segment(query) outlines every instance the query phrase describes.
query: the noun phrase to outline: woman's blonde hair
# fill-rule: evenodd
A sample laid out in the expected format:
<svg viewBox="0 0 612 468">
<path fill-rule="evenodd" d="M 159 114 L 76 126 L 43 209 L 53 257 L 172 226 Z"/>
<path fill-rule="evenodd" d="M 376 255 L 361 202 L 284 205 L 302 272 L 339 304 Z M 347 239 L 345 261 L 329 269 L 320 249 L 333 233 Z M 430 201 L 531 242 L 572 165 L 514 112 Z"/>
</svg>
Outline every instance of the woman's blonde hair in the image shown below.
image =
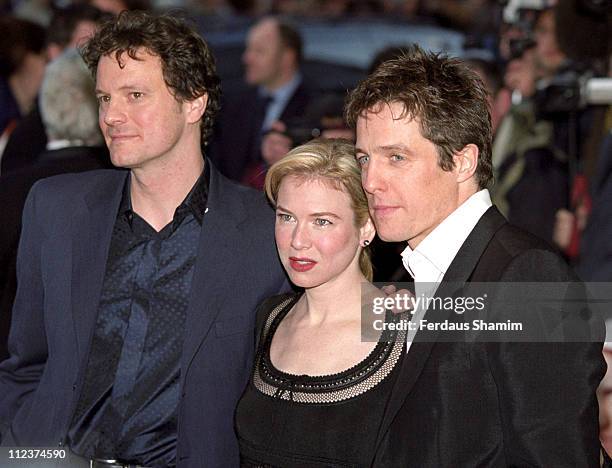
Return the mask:
<svg viewBox="0 0 612 468">
<path fill-rule="evenodd" d="M 326 139 L 320 138 L 308 142 L 291 150 L 285 157 L 277 162 L 268 170 L 265 182 L 265 191 L 269 200 L 276 206 L 278 193 L 282 180 L 288 176 L 296 176 L 308 179 L 324 179 L 330 182 L 339 190 L 343 190 L 349 195 L 355 216 L 355 225 L 359 228 L 365 225 L 369 217 L 368 205 L 366 196 L 361 185 L 361 174 L 360 169 L 355 159 L 355 151 L 354 146 L 350 141 L 342 139 Z M 369 247 L 364 247 L 360 253 L 359 262 L 360 269 L 366 278 L 371 281 L 373 276 L 373 270 L 370 255 Z"/>
</svg>

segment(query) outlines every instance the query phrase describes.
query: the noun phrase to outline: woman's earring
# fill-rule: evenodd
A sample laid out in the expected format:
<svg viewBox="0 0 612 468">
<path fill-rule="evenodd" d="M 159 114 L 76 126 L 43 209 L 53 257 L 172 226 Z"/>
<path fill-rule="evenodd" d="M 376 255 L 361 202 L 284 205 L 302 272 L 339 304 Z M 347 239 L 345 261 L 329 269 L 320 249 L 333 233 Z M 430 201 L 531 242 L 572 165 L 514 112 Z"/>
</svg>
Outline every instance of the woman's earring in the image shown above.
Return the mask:
<svg viewBox="0 0 612 468">
<path fill-rule="evenodd" d="M 366 247 L 370 244 L 370 241 L 366 239 L 366 240 L 363 241 L 363 246 Z"/>
</svg>

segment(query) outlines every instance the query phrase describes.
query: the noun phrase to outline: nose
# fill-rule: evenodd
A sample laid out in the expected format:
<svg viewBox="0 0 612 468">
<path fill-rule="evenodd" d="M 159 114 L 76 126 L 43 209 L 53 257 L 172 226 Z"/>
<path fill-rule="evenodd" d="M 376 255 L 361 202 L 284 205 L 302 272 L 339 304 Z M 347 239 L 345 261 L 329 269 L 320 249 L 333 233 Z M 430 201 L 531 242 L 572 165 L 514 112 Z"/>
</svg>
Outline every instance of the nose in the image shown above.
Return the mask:
<svg viewBox="0 0 612 468">
<path fill-rule="evenodd" d="M 310 246 L 311 242 L 310 237 L 307 226 L 302 223 L 297 223 L 293 231 L 291 241 L 291 247 L 297 250 L 302 250 L 306 249 Z"/>
<path fill-rule="evenodd" d="M 384 178 L 381 173 L 382 169 L 380 166 L 380 162 L 375 160 L 374 158 L 370 158 L 367 164 L 362 167 L 362 185 L 365 191 L 371 195 L 384 190 L 385 186 Z"/>
<path fill-rule="evenodd" d="M 107 104 L 100 109 L 102 119 L 107 126 L 113 126 L 122 123 L 126 122 L 126 117 L 125 112 L 119 101 L 111 99 Z"/>
</svg>

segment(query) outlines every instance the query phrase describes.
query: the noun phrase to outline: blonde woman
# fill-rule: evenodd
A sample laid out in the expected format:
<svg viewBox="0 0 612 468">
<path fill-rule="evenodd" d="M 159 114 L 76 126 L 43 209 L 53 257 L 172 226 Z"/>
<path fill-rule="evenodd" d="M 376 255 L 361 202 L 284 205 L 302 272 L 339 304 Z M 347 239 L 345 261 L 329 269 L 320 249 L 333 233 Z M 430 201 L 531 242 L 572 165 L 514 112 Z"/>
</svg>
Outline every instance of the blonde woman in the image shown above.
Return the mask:
<svg viewBox="0 0 612 468">
<path fill-rule="evenodd" d="M 269 169 L 265 184 L 266 193 L 276 210 L 275 236 L 280 259 L 292 282 L 303 289 L 303 293 L 276 296 L 263 303 L 258 312 L 258 349 L 252 378 L 237 407 L 236 424 L 243 467 L 352 466 L 368 465 L 374 453 L 376 436 L 399 364 L 404 355 L 404 337 L 384 332 L 379 341 L 362 341 L 362 295 L 383 295 L 369 283 L 373 275 L 367 247 L 375 235 L 352 146 L 347 140 L 312 140 L 296 148 Z M 402 316 L 388 313 L 385 320 L 398 321 Z"/>
</svg>

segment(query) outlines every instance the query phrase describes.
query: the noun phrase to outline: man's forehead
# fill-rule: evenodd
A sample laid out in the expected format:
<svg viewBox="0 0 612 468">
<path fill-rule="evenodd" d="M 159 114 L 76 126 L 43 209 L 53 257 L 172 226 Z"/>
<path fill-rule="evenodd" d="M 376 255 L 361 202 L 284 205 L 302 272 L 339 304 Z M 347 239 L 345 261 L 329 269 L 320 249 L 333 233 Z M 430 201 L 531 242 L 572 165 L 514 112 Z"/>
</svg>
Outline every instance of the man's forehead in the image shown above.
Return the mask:
<svg viewBox="0 0 612 468">
<path fill-rule="evenodd" d="M 280 41 L 280 35 L 277 21 L 273 19 L 265 19 L 251 29 L 248 36 L 248 41 L 261 43 L 267 45 L 268 47 L 272 47 Z"/>
<path fill-rule="evenodd" d="M 369 121 L 376 119 L 385 119 L 389 118 L 395 121 L 404 121 L 407 123 L 413 121 L 420 123 L 420 118 L 408 110 L 404 103 L 397 101 L 385 102 L 387 101 L 379 101 L 360 112 L 357 120 L 357 124 L 363 124 L 367 126 Z"/>
<path fill-rule="evenodd" d="M 112 51 L 107 54 L 103 55 L 98 63 L 98 67 L 100 66 L 100 62 L 104 59 L 110 60 L 116 62 L 122 70 L 129 61 L 147 62 L 151 61 L 155 61 L 159 62 L 161 67 L 161 60 L 159 56 L 146 47 L 135 47 L 127 49 L 119 49 Z"/>
</svg>

